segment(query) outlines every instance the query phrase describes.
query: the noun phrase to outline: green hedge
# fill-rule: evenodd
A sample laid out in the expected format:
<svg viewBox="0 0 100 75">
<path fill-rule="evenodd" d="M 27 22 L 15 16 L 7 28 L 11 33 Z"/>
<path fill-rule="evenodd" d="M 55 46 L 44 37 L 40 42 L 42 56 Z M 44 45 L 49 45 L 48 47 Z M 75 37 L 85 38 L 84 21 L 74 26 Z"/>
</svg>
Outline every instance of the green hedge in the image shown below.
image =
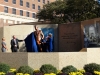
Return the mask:
<svg viewBox="0 0 100 75">
<path fill-rule="evenodd" d="M 40 71 L 45 74 L 46 73 L 57 73 L 57 70 L 53 65 L 49 64 L 45 64 L 40 67 Z"/>
<path fill-rule="evenodd" d="M 6 73 L 10 70 L 10 66 L 6 64 L 2 63 L 0 63 L 0 72 L 2 72 Z"/>
<path fill-rule="evenodd" d="M 62 68 L 62 70 L 58 73 L 59 70 L 57 71 L 56 67 L 52 66 L 54 65 L 49 64 L 45 64 L 41 66 L 40 69 L 41 70 L 38 70 L 34 71 L 31 67 L 27 66 L 20 66 L 18 70 L 17 69 L 16 73 L 23 73 L 23 74 L 27 73 L 31 75 L 41 75 L 39 74 L 43 75 L 41 74 L 47 74 L 54 73 L 60 75 L 65 74 L 63 75 L 68 75 L 70 73 L 78 73 L 79 71 L 79 70 L 77 70 L 74 66 L 70 65 Z M 96 74 L 100 74 L 100 64 L 92 63 L 88 63 L 90 64 L 85 64 L 83 67 L 84 70 L 84 71 L 85 72 L 81 72 L 82 70 L 83 71 L 82 69 L 81 71 L 80 72 L 84 74 L 91 74 L 95 75 Z M 10 72 L 9 69 L 10 71 L 10 66 L 6 64 L 0 63 L 0 72 L 9 73 Z M 13 72 L 12 74 L 14 74 Z"/>
<path fill-rule="evenodd" d="M 92 63 L 84 65 L 84 67 L 83 67 L 86 72 L 90 72 L 90 73 L 94 74 L 94 71 L 100 71 L 100 65 L 95 63 Z"/>
<path fill-rule="evenodd" d="M 33 74 L 33 69 L 31 67 L 27 66 L 21 66 L 18 70 L 17 72 L 20 73 L 24 73 L 22 74 L 28 73 L 29 74 Z"/>
<path fill-rule="evenodd" d="M 68 66 L 67 66 L 61 69 L 63 70 L 60 70 L 64 73 L 69 74 L 71 72 L 77 72 L 77 70 L 74 66 L 70 65 Z"/>
</svg>

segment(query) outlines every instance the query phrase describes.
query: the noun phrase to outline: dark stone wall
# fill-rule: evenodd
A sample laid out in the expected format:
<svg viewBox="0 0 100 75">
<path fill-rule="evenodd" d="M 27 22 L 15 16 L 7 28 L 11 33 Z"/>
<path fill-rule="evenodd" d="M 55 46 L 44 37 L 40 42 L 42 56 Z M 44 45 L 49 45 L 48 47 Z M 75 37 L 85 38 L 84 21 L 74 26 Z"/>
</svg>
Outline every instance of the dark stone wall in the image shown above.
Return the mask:
<svg viewBox="0 0 100 75">
<path fill-rule="evenodd" d="M 58 29 L 59 27 L 59 52 L 73 52 L 81 50 L 82 48 L 81 34 L 81 23 L 80 22 L 78 23 L 64 24 L 59 25 Z"/>
</svg>

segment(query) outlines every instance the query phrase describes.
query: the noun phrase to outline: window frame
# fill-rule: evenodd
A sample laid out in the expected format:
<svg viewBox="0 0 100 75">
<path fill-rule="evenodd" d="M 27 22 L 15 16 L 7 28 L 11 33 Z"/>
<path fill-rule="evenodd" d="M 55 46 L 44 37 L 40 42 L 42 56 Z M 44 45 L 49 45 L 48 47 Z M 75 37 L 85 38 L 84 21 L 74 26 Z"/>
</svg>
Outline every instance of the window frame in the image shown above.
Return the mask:
<svg viewBox="0 0 100 75">
<path fill-rule="evenodd" d="M 36 18 L 36 14 L 35 13 L 32 13 L 32 18 Z M 34 15 L 33 15 L 34 14 Z M 34 17 L 33 17 L 34 16 Z"/>
<path fill-rule="evenodd" d="M 8 7 L 6 6 L 4 6 L 4 12 L 7 13 L 8 13 Z M 6 9 L 7 9 L 7 10 L 6 11 Z"/>
<path fill-rule="evenodd" d="M 20 16 L 23 16 L 23 10 L 20 10 Z"/>
<path fill-rule="evenodd" d="M 28 2 L 26 2 L 26 7 L 29 8 L 30 8 L 30 3 Z"/>
<path fill-rule="evenodd" d="M 40 2 L 40 0 L 37 1 Z"/>
<path fill-rule="evenodd" d="M 23 0 L 20 0 L 20 6 L 23 6 Z"/>
<path fill-rule="evenodd" d="M 42 9 L 41 8 L 38 4 L 38 10 Z"/>
<path fill-rule="evenodd" d="M 16 9 L 14 8 L 12 8 L 12 14 L 16 14 Z"/>
<path fill-rule="evenodd" d="M 30 13 L 28 12 L 26 12 L 26 17 L 30 17 Z"/>
<path fill-rule="evenodd" d="M 32 4 L 32 9 L 35 9 L 35 4 Z"/>
<path fill-rule="evenodd" d="M 47 3 L 48 4 L 51 2 L 48 0 Z"/>
<path fill-rule="evenodd" d="M 12 0 L 12 3 L 15 4 L 16 4 L 16 0 Z"/>
<path fill-rule="evenodd" d="M 8 0 L 3 0 L 6 2 L 8 2 Z"/>
<path fill-rule="evenodd" d="M 43 0 L 44 5 L 45 4 L 45 0 Z"/>
</svg>

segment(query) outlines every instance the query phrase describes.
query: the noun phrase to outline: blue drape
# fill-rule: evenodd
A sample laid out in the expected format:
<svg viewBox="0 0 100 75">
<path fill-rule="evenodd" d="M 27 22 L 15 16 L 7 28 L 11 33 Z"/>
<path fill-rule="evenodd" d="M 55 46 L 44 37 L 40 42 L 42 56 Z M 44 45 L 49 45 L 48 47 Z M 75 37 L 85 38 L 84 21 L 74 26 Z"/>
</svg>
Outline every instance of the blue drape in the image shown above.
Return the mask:
<svg viewBox="0 0 100 75">
<path fill-rule="evenodd" d="M 30 34 L 24 39 L 27 51 L 28 52 L 38 52 L 38 50 L 36 42 L 33 31 L 31 34 Z"/>
</svg>

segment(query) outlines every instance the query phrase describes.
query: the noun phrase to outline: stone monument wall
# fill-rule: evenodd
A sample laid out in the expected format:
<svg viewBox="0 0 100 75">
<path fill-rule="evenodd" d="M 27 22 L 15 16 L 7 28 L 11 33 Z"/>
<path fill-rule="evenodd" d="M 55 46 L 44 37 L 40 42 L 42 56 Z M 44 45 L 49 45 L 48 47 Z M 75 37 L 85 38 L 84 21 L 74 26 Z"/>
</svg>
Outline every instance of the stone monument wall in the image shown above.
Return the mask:
<svg viewBox="0 0 100 75">
<path fill-rule="evenodd" d="M 84 64 L 88 63 L 87 62 L 87 60 L 86 56 L 87 58 L 87 53 L 85 52 L 76 52 L 70 53 L 72 52 L 65 53 L 67 52 L 62 53 L 64 52 L 58 53 L 60 52 L 46 53 L 42 53 L 44 52 L 38 53 L 29 53 L 23 52 L 25 53 L 21 52 L 23 53 L 0 53 L 0 63 L 4 63 L 9 65 L 10 66 L 12 67 L 10 68 L 15 68 L 17 69 L 21 66 L 27 65 L 33 68 L 34 69 L 38 69 L 44 64 L 51 64 L 57 68 L 59 70 L 60 70 L 64 67 L 70 65 L 72 65 L 79 69 L 82 69 Z M 77 58 L 78 56 L 78 60 Z M 81 61 L 83 62 L 80 62 Z"/>
<path fill-rule="evenodd" d="M 38 69 L 44 64 L 51 64 L 55 66 L 58 70 L 60 70 L 64 67 L 70 65 L 72 65 L 79 69 L 83 69 L 83 67 L 85 64 L 94 63 L 100 64 L 100 59 L 99 61 L 100 55 L 100 48 L 87 48 L 87 52 L 56 52 L 46 53 L 40 52 L 42 53 L 28 53 L 24 52 L 23 54 L 23 52 L 21 53 L 17 52 L 19 53 L 0 53 L 0 61 L 1 63 L 5 63 L 11 66 L 11 68 L 19 68 L 21 66 L 28 65 L 34 69 Z"/>
<path fill-rule="evenodd" d="M 13 25 L 15 26 L 11 25 L 13 26 L 4 26 L 3 33 L 1 34 L 5 35 L 3 36 L 7 38 L 6 39 L 7 46 L 9 50 L 6 52 L 11 52 L 10 46 L 11 48 L 10 42 L 12 38 L 13 35 L 15 35 L 18 39 L 23 40 L 27 37 L 30 33 L 35 31 L 34 26 L 35 25 Z M 37 25 L 38 27 L 42 29 L 43 28 L 52 28 L 54 32 L 54 51 L 58 51 L 58 33 L 57 29 L 58 25 L 51 24 L 53 25 L 49 24 L 46 24 L 42 25 Z M 19 52 L 25 52 L 26 50 L 25 46 L 25 42 L 23 41 L 24 42 L 19 42 Z M 48 32 L 48 31 L 47 30 L 47 32 Z"/>
<path fill-rule="evenodd" d="M 78 51 L 82 49 L 82 45 L 80 44 L 82 44 L 81 39 L 81 23 L 73 23 L 69 24 L 63 24 L 59 25 L 59 52 L 73 52 Z"/>
<path fill-rule="evenodd" d="M 17 69 L 21 66 L 28 65 L 28 54 L 26 53 L 0 53 L 0 63 L 4 63 L 9 65 L 10 66 L 12 67 L 10 68 L 16 68 Z"/>
<path fill-rule="evenodd" d="M 4 37 L 8 38 L 6 40 L 8 41 L 6 41 L 8 49 L 9 49 L 8 52 L 12 52 L 11 51 L 10 47 L 11 48 L 10 42 L 11 40 L 13 35 L 15 35 L 18 39 L 23 40 L 25 40 L 23 39 L 27 37 L 26 36 L 32 32 L 33 32 L 33 26 L 31 24 L 30 26 L 26 25 L 18 25 L 20 26 L 17 25 L 13 26 L 4 26 Z M 19 50 L 20 52 L 24 52 L 26 48 L 25 47 L 25 43 L 23 42 L 19 42 L 19 48 L 20 46 Z"/>
</svg>

